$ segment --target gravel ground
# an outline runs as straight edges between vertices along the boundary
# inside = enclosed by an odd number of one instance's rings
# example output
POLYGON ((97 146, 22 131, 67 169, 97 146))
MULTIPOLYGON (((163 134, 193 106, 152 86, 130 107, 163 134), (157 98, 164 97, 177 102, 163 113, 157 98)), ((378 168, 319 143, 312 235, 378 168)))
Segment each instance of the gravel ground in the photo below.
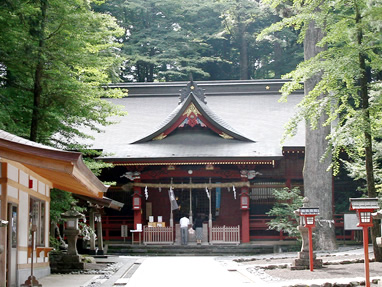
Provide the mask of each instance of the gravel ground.
MULTIPOLYGON (((316 253, 318 259, 323 259, 323 268, 312 271, 308 270, 291 270, 290 267, 292 263, 297 256, 296 252, 291 253, 271 254, 263 256, 230 258, 225 258, 219 261, 226 266, 228 270, 235 270, 246 276, 255 282, 262 282, 262 285, 269 287, 274 286, 309 286, 314 287, 321 286, 325 287, 354 286, 361 286, 365 284, 364 258, 363 249, 358 247, 346 247, 332 253, 316 253)), ((382 263, 378 262, 369 262, 370 272, 371 286, 382 286, 382 282, 378 282, 382 280, 382 263)), ((373 261, 373 254, 370 252, 369 259, 373 261)))

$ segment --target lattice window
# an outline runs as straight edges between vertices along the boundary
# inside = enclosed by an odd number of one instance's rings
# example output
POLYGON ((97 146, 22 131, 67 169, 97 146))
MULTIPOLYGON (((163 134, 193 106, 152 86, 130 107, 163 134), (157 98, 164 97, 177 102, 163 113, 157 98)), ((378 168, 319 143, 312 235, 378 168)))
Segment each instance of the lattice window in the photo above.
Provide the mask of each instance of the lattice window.
POLYGON ((271 204, 275 202, 275 198, 273 194, 273 190, 276 189, 281 189, 285 187, 285 183, 275 182, 257 182, 253 188, 251 190, 250 196, 251 200, 257 203, 271 204))

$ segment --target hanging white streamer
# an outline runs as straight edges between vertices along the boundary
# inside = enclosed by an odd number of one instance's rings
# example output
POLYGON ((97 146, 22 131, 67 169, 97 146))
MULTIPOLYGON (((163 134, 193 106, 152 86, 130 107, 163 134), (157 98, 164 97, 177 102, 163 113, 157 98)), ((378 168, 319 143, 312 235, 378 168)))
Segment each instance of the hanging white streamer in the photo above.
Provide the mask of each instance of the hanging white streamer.
POLYGON ((144 192, 145 192, 145 197, 147 201, 149 195, 148 194, 148 189, 146 185, 144 192))
POLYGON ((236 198, 236 191, 235 186, 233 186, 234 198, 235 200, 236 198))
POLYGON ((210 199, 210 195, 207 187, 206 188, 206 192, 208 199, 210 199))
POLYGON ((334 221, 334 220, 317 219, 316 219, 317 224, 321 226, 325 225, 323 224, 328 224, 330 229, 335 222, 334 221))

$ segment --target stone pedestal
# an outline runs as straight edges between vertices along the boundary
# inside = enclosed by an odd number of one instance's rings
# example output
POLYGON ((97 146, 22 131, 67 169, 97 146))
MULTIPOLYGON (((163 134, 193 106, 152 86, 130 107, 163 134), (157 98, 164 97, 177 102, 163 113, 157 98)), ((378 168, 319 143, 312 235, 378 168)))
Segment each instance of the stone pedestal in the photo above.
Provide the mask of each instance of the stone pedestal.
MULTIPOLYGON (((300 270, 309 269, 310 267, 310 263, 309 252, 307 251, 301 251, 303 252, 298 252, 298 258, 293 261, 291 268, 293 270, 300 270)), ((322 268, 322 259, 316 259, 316 255, 314 253, 313 259, 313 263, 314 269, 317 269, 322 268)))
POLYGON ((42 287, 42 283, 41 285, 34 276, 29 276, 27 280, 26 279, 25 283, 20 285, 22 287, 42 287))
POLYGON ((68 255, 78 255, 77 246, 77 239, 80 232, 79 230, 73 229, 75 230, 67 229, 64 232, 67 238, 68 244, 68 255))
POLYGON ((54 273, 69 273, 74 271, 83 270, 85 269, 85 263, 81 261, 81 256, 79 255, 68 254, 62 253, 51 253, 49 256, 51 272, 54 273))

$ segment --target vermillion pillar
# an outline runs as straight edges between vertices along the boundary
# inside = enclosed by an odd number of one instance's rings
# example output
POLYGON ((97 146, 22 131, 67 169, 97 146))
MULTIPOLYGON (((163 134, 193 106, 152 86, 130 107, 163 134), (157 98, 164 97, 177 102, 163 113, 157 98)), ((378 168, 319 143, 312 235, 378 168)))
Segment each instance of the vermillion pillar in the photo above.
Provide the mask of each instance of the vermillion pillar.
MULTIPOLYGON (((133 200, 134 220, 134 224, 133 229, 137 229, 137 224, 142 224, 142 191, 141 187, 134 186, 133 191, 133 196, 132 200, 133 200)), ((138 172, 134 172, 133 174, 133 178, 134 182, 140 182, 140 173, 138 172)), ((134 233, 131 235, 134 236, 134 233)), ((137 236, 139 235, 138 233, 137 236)))
MULTIPOLYGON (((241 233, 242 237, 241 239, 242 243, 246 243, 250 242, 250 216, 249 208, 250 204, 249 189, 248 187, 243 187, 241 188, 240 199, 240 208, 242 212, 242 216, 241 233)), ((243 176, 243 174, 242 175, 242 179, 247 181, 248 177, 249 176, 243 176)))
POLYGON ((241 239, 242 243, 246 243, 250 242, 250 202, 249 187, 250 185, 249 180, 254 178, 258 173, 254 170, 241 170, 240 173, 242 181, 248 181, 248 186, 245 186, 241 188, 240 199, 240 207, 242 216, 241 233, 242 237, 241 239))

